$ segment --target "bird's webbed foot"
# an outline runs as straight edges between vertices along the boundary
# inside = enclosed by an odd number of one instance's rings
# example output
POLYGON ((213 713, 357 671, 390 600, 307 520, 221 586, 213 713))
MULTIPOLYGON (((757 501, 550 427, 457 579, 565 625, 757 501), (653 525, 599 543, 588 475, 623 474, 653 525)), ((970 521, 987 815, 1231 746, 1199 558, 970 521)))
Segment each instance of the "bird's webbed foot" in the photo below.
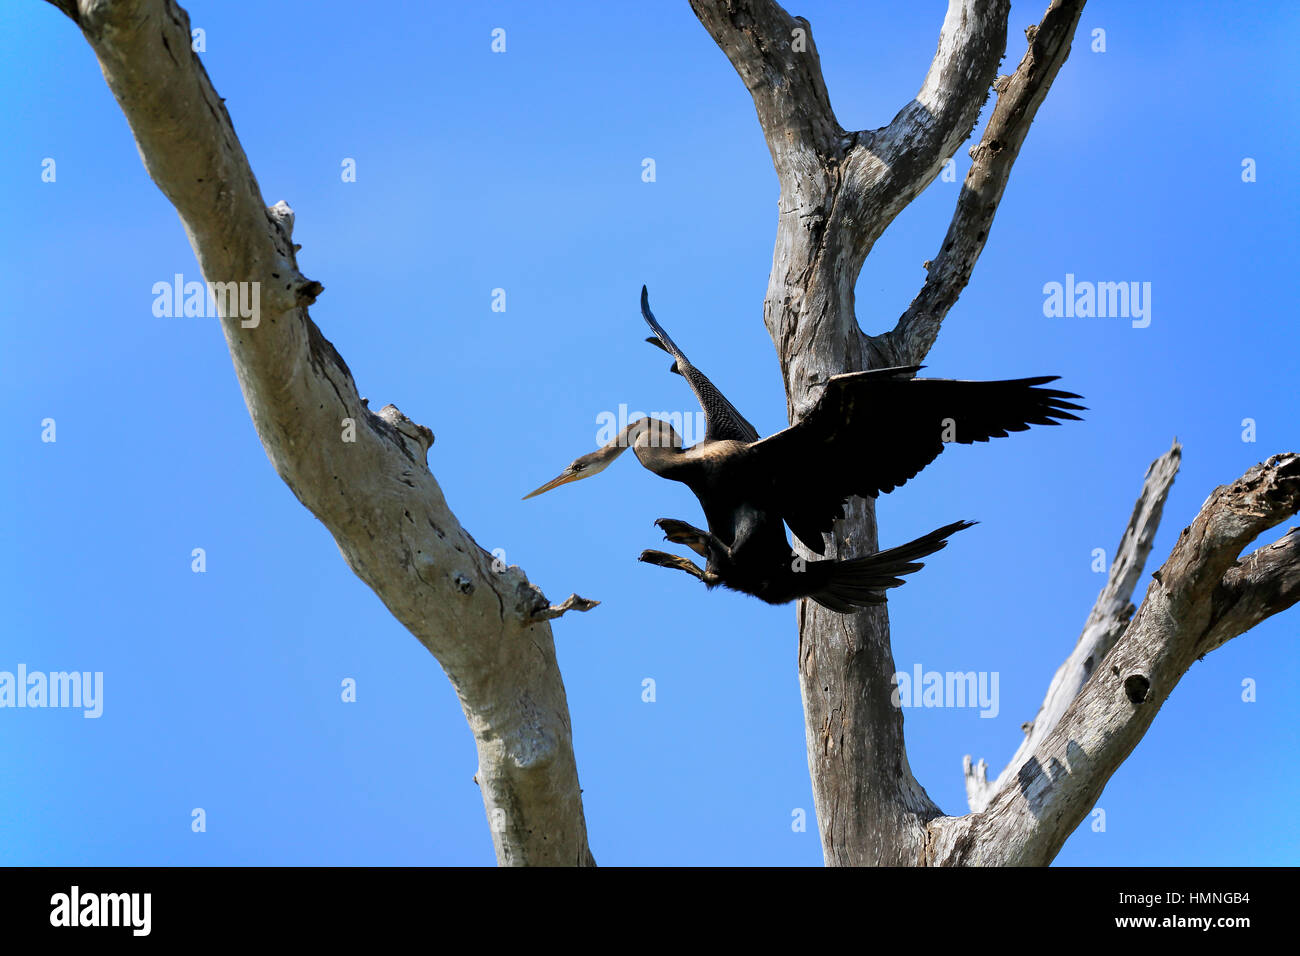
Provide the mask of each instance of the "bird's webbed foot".
POLYGON ((682 557, 655 550, 644 550, 638 559, 643 562, 667 568, 674 568, 685 572, 703 582, 706 581, 705 572, 687 558, 682 557))
POLYGON ((665 539, 673 543, 685 545, 699 555, 707 559, 710 554, 710 543, 716 544, 711 533, 697 528, 685 522, 676 519, 660 518, 654 523, 665 532, 665 539))

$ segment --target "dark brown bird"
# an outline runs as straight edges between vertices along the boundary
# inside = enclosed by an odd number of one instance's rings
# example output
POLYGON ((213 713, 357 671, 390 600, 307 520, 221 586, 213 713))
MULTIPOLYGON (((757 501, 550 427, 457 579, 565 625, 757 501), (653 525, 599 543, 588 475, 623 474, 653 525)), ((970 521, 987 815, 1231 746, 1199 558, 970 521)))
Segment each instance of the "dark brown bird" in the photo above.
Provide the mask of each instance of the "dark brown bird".
POLYGON ((688 559, 654 550, 643 551, 641 561, 688 572, 711 588, 722 585, 779 605, 805 596, 839 613, 885 602, 885 590, 903 584, 902 576, 922 568, 918 560, 945 547, 949 536, 975 522, 957 521, 901 546, 852 560, 803 560, 791 550, 784 525, 814 554, 824 554, 823 536, 844 513, 844 503, 854 495, 875 497, 902 485, 943 452, 945 444, 981 442, 1038 424, 1057 425, 1084 408, 1067 400, 1081 396, 1041 387, 1058 376, 984 382, 913 378, 921 366, 906 366, 837 375, 828 380, 813 409, 792 426, 764 439, 685 355, 655 320, 642 287, 641 313, 656 336, 652 341, 674 357, 673 368, 688 381, 706 415, 705 438, 687 449, 670 423, 649 417, 632 421, 607 445, 572 462, 563 472, 525 498, 598 473, 630 446, 643 466, 662 477, 686 483, 699 500, 707 520, 707 532, 675 519, 658 519, 668 541, 685 545, 707 560, 704 570, 688 559))

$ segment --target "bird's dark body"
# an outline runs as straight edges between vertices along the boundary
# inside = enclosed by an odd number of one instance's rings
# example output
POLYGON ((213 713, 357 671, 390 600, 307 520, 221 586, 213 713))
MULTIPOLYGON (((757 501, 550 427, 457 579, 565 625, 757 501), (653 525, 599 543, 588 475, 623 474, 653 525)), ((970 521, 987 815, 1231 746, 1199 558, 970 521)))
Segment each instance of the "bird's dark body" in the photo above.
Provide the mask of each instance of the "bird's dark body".
POLYGON ((982 382, 914 378, 919 365, 837 375, 827 382, 813 409, 794 425, 765 439, 691 363, 652 316, 644 287, 641 311, 656 337, 649 340, 674 357, 672 369, 688 381, 706 413, 705 439, 687 449, 669 423, 650 418, 633 421, 608 445, 573 462, 563 474, 532 493, 537 494, 602 469, 629 446, 644 466, 662 477, 685 483, 699 499, 708 524, 707 532, 671 518, 658 520, 667 540, 689 547, 707 561, 703 570, 684 557, 646 550, 640 560, 685 571, 711 588, 721 585, 779 605, 805 596, 840 613, 885 602, 885 590, 903 584, 902 576, 923 567, 918 560, 945 547, 949 536, 973 523, 957 521, 903 545, 860 558, 821 560, 800 558, 790 547, 786 527, 815 555, 824 553, 824 535, 843 514, 845 501, 855 495, 875 497, 905 483, 942 452, 946 444, 984 441, 1039 424, 1055 425, 1082 407, 1066 401, 1078 395, 1040 387, 1055 377, 982 382))
MULTIPOLYGON (((707 562, 700 579, 710 589, 719 586, 748 594, 776 606, 809 597, 832 609, 847 612, 856 607, 885 603, 884 590, 904 583, 899 576, 921 568, 916 560, 944 547, 948 536, 972 523, 959 521, 899 548, 858 559, 842 560, 804 560, 790 548, 779 506, 753 478, 753 470, 745 466, 745 443, 728 440, 701 444, 685 450, 671 468, 655 469, 660 476, 686 483, 701 502, 709 528, 699 550, 707 562)), ((677 540, 670 529, 683 523, 660 519, 669 540, 677 540)))
POLYGON ((752 595, 773 604, 787 603, 801 596, 810 582, 797 571, 798 563, 788 541, 783 522, 757 500, 741 459, 745 444, 731 440, 699 444, 684 451, 679 468, 659 472, 661 476, 684 482, 701 502, 710 534, 727 547, 709 546, 703 581, 709 587, 722 586, 752 595))

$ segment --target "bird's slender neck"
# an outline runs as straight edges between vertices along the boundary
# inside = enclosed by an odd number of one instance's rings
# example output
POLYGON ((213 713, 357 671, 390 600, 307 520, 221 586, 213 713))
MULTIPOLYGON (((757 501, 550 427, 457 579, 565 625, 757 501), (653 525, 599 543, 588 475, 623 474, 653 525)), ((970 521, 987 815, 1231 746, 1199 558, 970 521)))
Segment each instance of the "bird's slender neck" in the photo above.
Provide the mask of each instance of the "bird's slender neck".
POLYGON ((656 474, 665 474, 677 465, 681 458, 683 441, 669 422, 647 417, 638 419, 625 426, 607 447, 618 447, 620 454, 623 449, 632 447, 642 465, 656 474))

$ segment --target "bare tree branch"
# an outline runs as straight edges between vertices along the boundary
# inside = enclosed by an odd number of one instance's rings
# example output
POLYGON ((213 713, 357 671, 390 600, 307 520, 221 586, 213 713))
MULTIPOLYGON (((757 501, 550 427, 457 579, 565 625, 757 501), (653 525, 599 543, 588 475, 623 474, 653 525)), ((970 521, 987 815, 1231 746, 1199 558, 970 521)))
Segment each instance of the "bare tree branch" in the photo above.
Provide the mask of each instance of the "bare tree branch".
POLYGON ((506 864, 590 864, 587 840, 566 699, 549 626, 548 600, 517 568, 494 571, 493 560, 458 524, 426 462, 433 435, 391 406, 374 415, 359 396, 346 364, 308 316, 307 307, 323 289, 299 273, 292 237, 293 213, 283 202, 268 211, 224 105, 191 47, 189 17, 173 0, 81 0, 79 7, 58 3, 80 25, 127 120, 150 176, 177 209, 208 283, 249 283, 260 292, 260 312, 252 323, 223 311, 222 325, 246 403, 271 462, 299 499, 332 532, 347 563, 442 664, 458 695, 479 748, 478 776, 499 862, 506 864))
POLYGON ((733 65, 752 95, 778 175, 795 176, 803 172, 821 179, 825 161, 843 156, 845 134, 832 112, 809 22, 801 17, 792 17, 773 0, 691 0, 692 9, 733 65))
POLYGON ((1031 125, 1056 76, 1070 52, 1072 40, 1084 6, 1084 0, 1053 0, 1040 24, 1025 31, 1030 45, 1014 74, 997 80, 997 102, 980 142, 970 152, 973 161, 965 179, 950 226, 936 259, 927 264, 928 275, 923 287, 894 328, 875 342, 891 364, 922 364, 938 334, 942 322, 964 288, 985 245, 1012 168, 1031 125))
POLYGON ((536 621, 549 620, 559 617, 570 610, 587 611, 597 606, 600 602, 580 597, 576 593, 571 595, 560 604, 548 606, 533 613, 532 619, 536 621))
POLYGON ((900 210, 938 175, 944 161, 971 132, 1005 47, 1008 0, 951 0, 935 56, 919 94, 884 129, 846 134, 833 116, 808 22, 791 17, 772 0, 691 0, 694 11, 732 63, 751 93, 781 186, 778 230, 764 316, 781 361, 791 418, 797 418, 812 399, 811 390, 830 375, 864 368, 868 353, 853 312, 853 286, 869 249, 900 210))
POLYGON ((1250 629, 1263 620, 1295 605, 1300 599, 1300 528, 1291 528, 1284 537, 1247 555, 1225 574, 1213 598, 1213 622, 1197 649, 1202 656, 1250 629))
POLYGON ((963 758, 968 801, 973 812, 983 810, 992 796, 1038 747, 1058 722, 1096 667, 1127 628, 1135 609, 1130 600, 1150 552, 1166 500, 1181 462, 1181 446, 1175 441, 1172 448, 1149 466, 1143 486, 1110 568, 1108 579, 1097 599, 1074 649, 1055 674, 1039 712, 1032 723, 1025 725, 1025 736, 1016 753, 996 781, 990 784, 986 776, 986 763, 982 760, 972 769, 970 756, 963 758))
POLYGON ((1210 495, 1192 524, 1184 529, 1168 560, 1154 575, 1142 605, 1127 630, 1096 670, 1046 739, 998 790, 981 813, 936 819, 930 824, 931 842, 926 855, 930 865, 1043 865, 1049 862, 1092 807, 1112 774, 1141 740, 1164 701, 1197 658, 1267 616, 1296 603, 1300 553, 1295 532, 1240 562, 1237 557, 1248 542, 1300 511, 1300 454, 1278 454, 1210 495))
MULTIPOLYGON (((1287 538, 1228 571, 1250 534, 1227 527, 1225 515, 1252 513, 1254 535, 1294 506, 1290 459, 1275 459, 1267 476, 1254 473, 1212 499, 1198 520, 1204 551, 1181 542, 1127 630, 1131 599, 1180 458, 1177 445, 1153 465, 1106 587, 1072 656, 1058 673, 1019 757, 993 787, 981 776, 972 780, 972 800, 987 810, 961 818, 943 817, 909 771, 903 741, 901 712, 886 705, 893 665, 886 611, 874 608, 850 617, 801 603, 800 675, 815 801, 827 863, 1048 863, 1141 734, 1200 643, 1207 647, 1294 600, 1293 539, 1287 538)), ((973 125, 1001 48, 989 63, 994 26, 1006 7, 951 4, 939 50, 923 91, 883 132, 855 135, 843 156, 826 147, 827 135, 802 134, 787 112, 801 97, 829 116, 828 98, 817 74, 793 73, 783 50, 790 24, 774 15, 742 16, 756 5, 735 0, 697 0, 692 4, 751 89, 782 187, 778 230, 764 316, 782 362, 790 419, 797 420, 824 379, 841 371, 921 361, 971 273, 1029 126, 1068 53, 1083 0, 1053 0, 1015 74, 998 82, 998 102, 974 158, 952 224, 921 292, 892 332, 872 339, 861 335, 853 315, 853 289, 863 258, 888 223, 933 176, 973 125)), ((835 537, 835 557, 876 548, 872 503, 855 500, 835 537)))
MULTIPOLYGON (((224 311, 222 325, 248 408, 272 463, 300 500, 329 528, 349 565, 439 660, 456 690, 479 748, 478 775, 499 862, 509 864, 591 864, 565 697, 548 619, 596 604, 575 595, 555 606, 516 568, 500 569, 460 526, 426 465, 434 434, 392 406, 370 413, 344 361, 311 320, 306 309, 324 289, 297 269, 293 212, 282 202, 268 210, 225 108, 190 46, 189 17, 171 0, 48 0, 81 26, 134 133, 147 170, 177 210, 208 282, 248 283, 263 292, 256 320, 224 311)), ((833 864, 1040 864, 1049 862, 1142 736, 1175 684, 1197 658, 1300 599, 1300 529, 1238 560, 1248 542, 1300 510, 1300 455, 1278 455, 1213 493, 1179 539, 1133 618, 1130 602, 1180 458, 1177 444, 1152 466, 1105 587, 1074 651, 1054 679, 1021 752, 991 786, 980 771, 970 785, 973 814, 946 818, 911 774, 904 745, 902 712, 892 702, 894 664, 885 607, 847 616, 801 601, 799 667, 815 803, 826 861, 833 864)), ((1008 0, 951 0, 936 55, 918 95, 883 130, 846 134, 833 115, 808 25, 769 0, 692 0, 692 7, 750 88, 781 185, 780 217, 764 316, 782 364, 792 421, 833 373, 920 359, 972 271, 1028 127, 1068 52, 1083 0, 1053 0, 1016 73, 998 84, 999 97, 929 279, 892 333, 868 339, 854 318, 853 287, 867 252, 896 214, 929 182, 973 127, 1004 48, 1008 0)), ((874 504, 855 498, 834 535, 830 556, 843 557, 876 549, 874 504)))
POLYGON ((855 151, 856 169, 849 179, 858 183, 862 215, 869 211, 882 218, 879 224, 862 222, 862 232, 872 244, 892 219, 938 175, 944 163, 971 134, 1005 49, 1010 0, 950 0, 937 50, 920 91, 883 130, 860 133, 855 151))
MULTIPOLYGON (((920 92, 885 129, 847 136, 842 155, 826 145, 833 120, 815 54, 797 62, 786 56, 792 20, 773 13, 773 3, 756 0, 692 0, 694 9, 750 88, 781 186, 778 226, 763 315, 782 367, 790 421, 797 420, 816 399, 819 385, 834 374, 896 363, 860 330, 854 312, 854 287, 869 249, 900 210, 933 179, 975 124, 1005 48, 1008 3, 951 0, 936 55, 920 92), (817 111, 807 133, 788 113, 798 103, 817 111)), ((902 712, 891 704, 894 665, 886 606, 842 616, 806 601, 800 604, 800 676, 814 798, 827 863, 912 865, 924 859, 928 820, 942 814, 910 772, 904 745, 902 712)), ((850 557, 877 549, 874 501, 853 499, 833 539, 832 557, 850 557)))

